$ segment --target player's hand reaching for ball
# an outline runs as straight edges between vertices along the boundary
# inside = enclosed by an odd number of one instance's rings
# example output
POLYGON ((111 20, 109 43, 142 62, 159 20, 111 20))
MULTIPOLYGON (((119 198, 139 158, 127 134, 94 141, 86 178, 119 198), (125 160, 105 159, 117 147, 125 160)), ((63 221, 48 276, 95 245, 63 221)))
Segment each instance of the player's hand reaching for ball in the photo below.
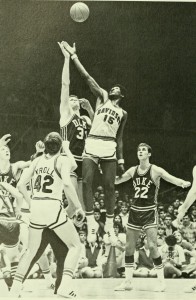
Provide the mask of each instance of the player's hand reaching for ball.
POLYGON ((72 55, 76 54, 76 47, 75 43, 73 43, 73 47, 70 46, 67 42, 63 41, 62 43, 63 43, 64 48, 68 51, 70 55, 72 55))
POLYGON ((59 47, 60 47, 63 54, 65 58, 69 58, 70 56, 69 52, 67 51, 63 44, 65 42, 60 42, 62 43, 58 42, 59 47))
POLYGON ((191 186, 191 182, 187 181, 185 181, 183 180, 181 184, 182 189, 183 188, 187 188, 191 186))
POLYGON ((1 136, 0 143, 0 147, 6 146, 11 139, 11 135, 9 134, 4 135, 2 138, 1 136))

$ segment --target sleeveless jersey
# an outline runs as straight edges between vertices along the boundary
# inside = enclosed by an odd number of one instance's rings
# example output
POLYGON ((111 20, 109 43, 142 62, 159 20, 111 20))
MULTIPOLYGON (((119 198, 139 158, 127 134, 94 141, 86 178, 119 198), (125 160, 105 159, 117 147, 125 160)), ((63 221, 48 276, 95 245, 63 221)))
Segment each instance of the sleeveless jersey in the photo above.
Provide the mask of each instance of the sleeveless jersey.
POLYGON ((107 100, 102 106, 97 109, 94 115, 94 117, 91 129, 89 135, 90 138, 94 138, 109 139, 115 139, 123 116, 123 112, 122 108, 118 107, 116 107, 112 104, 111 100, 107 100))
POLYGON ((32 199, 47 199, 62 200, 63 183, 59 173, 56 167, 56 162, 59 155, 56 155, 50 158, 48 158, 44 155, 43 155, 38 162, 35 168, 35 169, 32 180, 32 186, 33 194, 32 199))
MULTIPOLYGON (((0 188, 0 215, 2 216, 13 217, 14 215, 14 211, 13 207, 14 199, 10 193, 3 188, 0 188)), ((0 181, 8 183, 14 187, 16 187, 17 181, 14 176, 13 173, 12 169, 12 165, 11 165, 7 173, 0 172, 0 181)))
POLYGON ((145 208, 151 206, 155 206, 157 203, 157 198, 159 187, 159 183, 157 184, 154 182, 151 175, 151 171, 152 165, 150 165, 147 171, 143 174, 139 174, 138 169, 139 166, 136 167, 133 177, 133 187, 134 191, 133 204, 134 206, 143 207, 145 208))
POLYGON ((69 123, 64 126, 60 128, 60 133, 63 140, 68 140, 70 143, 70 150, 74 156, 75 160, 82 160, 82 156, 84 148, 85 142, 86 136, 87 138, 88 130, 87 121, 81 117, 75 114, 74 114, 69 123))

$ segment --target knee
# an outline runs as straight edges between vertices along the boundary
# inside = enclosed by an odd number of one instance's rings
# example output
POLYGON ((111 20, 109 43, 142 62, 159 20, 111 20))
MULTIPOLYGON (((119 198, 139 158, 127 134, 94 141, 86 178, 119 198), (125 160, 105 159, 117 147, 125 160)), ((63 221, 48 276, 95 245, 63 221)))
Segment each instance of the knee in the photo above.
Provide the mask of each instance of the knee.
POLYGON ((149 242, 148 246, 150 251, 150 252, 154 252, 157 248, 157 244, 154 242, 149 242))

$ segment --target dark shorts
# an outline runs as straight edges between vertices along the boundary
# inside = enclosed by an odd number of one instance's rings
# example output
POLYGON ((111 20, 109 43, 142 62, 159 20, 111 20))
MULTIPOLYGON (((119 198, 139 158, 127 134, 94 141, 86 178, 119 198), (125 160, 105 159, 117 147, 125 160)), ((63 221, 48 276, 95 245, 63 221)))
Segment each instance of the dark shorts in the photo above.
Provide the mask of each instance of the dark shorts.
POLYGON ((77 178, 78 181, 82 181, 82 161, 80 161, 76 160, 77 166, 77 168, 71 173, 71 177, 72 176, 78 177, 77 178))
POLYGON ((158 223, 158 215, 157 208, 155 207, 147 207, 141 208, 133 206, 130 208, 128 222, 127 227, 131 229, 138 230, 145 229, 153 227, 157 227, 158 223))
POLYGON ((20 228, 20 227, 19 223, 13 221, 13 222, 2 220, 0 220, 0 244, 2 243, 8 246, 13 246, 17 244, 19 240, 20 228))

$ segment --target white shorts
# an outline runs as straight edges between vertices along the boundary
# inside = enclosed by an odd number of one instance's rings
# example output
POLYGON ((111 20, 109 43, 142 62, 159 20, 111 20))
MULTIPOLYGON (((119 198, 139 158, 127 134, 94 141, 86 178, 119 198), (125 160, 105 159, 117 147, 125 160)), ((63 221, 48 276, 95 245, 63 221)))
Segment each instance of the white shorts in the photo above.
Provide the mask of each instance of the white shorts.
POLYGON ((62 202, 58 200, 54 200, 46 199, 43 200, 39 199, 33 199, 31 202, 31 210, 30 223, 30 227, 36 229, 43 229, 47 227, 51 229, 53 229, 67 222, 67 214, 65 210, 62 205, 62 202))
POLYGON ((113 140, 106 140, 90 138, 87 138, 85 142, 85 147, 84 151, 83 158, 93 158, 103 160, 116 160, 116 142, 113 140))

